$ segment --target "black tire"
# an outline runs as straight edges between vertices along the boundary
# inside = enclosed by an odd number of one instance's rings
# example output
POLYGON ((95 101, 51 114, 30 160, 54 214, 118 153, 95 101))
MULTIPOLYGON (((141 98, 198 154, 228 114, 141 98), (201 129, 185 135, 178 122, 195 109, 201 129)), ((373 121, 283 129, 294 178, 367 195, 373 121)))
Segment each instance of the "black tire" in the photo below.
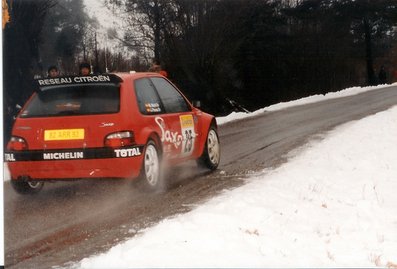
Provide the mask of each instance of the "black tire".
POLYGON ((39 181, 25 181, 15 180, 11 180, 11 184, 13 188, 17 193, 25 195, 34 194, 40 192, 44 185, 44 183, 39 181))
POLYGON ((144 157, 140 177, 140 185, 147 191, 153 192, 157 192, 163 190, 164 184, 162 172, 162 165, 160 152, 157 145, 153 140, 149 140, 145 147, 144 153, 144 157))
POLYGON ((205 145, 203 153, 197 161, 199 167, 207 168, 211 170, 216 170, 220 162, 220 148, 219 137, 217 131, 217 129, 213 126, 211 126, 208 131, 205 145))

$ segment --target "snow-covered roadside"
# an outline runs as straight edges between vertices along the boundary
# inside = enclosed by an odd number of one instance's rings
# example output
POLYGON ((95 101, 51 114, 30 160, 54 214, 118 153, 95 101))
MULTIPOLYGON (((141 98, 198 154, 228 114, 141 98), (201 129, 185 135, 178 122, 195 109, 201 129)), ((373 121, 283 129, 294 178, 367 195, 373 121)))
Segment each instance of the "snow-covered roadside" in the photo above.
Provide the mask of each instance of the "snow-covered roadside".
POLYGON ((248 184, 231 191, 227 191, 190 212, 165 220, 128 241, 112 248, 109 252, 83 260, 71 267, 93 268, 172 267, 376 267, 390 267, 397 268, 397 216, 395 207, 397 203, 395 192, 397 188, 397 106, 389 110, 361 120, 343 125, 332 131, 321 141, 314 141, 295 152, 288 163, 275 170, 265 171, 260 175, 247 179, 248 184))
POLYGON ((275 111, 283 109, 290 107, 323 101, 325 100, 349 96, 359 94, 365 92, 379 89, 389 87, 395 86, 397 84, 393 83, 395 84, 363 87, 353 87, 349 88, 336 92, 331 92, 324 95, 318 94, 320 95, 315 95, 311 96, 288 102, 279 103, 274 105, 269 106, 255 111, 251 113, 238 112, 234 112, 227 116, 223 117, 217 117, 217 124, 222 124, 233 121, 245 118, 252 117, 259 115, 265 112, 275 111))

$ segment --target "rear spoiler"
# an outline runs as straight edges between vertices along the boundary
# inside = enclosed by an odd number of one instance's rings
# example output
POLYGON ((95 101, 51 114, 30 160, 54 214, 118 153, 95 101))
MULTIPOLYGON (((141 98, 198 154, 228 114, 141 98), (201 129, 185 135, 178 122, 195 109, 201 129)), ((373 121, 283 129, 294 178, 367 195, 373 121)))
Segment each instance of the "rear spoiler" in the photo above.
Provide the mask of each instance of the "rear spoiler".
POLYGON ((35 85, 36 91, 40 92, 46 90, 46 88, 57 86, 74 85, 78 84, 78 85, 101 84, 113 84, 117 85, 123 81, 120 77, 114 74, 99 74, 101 75, 78 76, 66 76, 51 78, 35 79, 35 85))

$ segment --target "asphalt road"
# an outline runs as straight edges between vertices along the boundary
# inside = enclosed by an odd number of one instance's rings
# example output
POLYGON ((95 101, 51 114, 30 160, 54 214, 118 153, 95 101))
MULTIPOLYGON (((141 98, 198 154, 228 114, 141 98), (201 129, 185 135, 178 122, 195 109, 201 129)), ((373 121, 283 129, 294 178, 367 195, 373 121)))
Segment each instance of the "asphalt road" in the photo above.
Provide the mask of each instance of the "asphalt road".
POLYGON ((168 189, 158 193, 151 194, 143 192, 132 181, 114 180, 93 180, 47 184, 37 196, 22 196, 15 193, 7 181, 4 187, 5 264, 6 268, 49 268, 56 265, 61 266, 107 250, 114 245, 132 237, 144 228, 151 226, 165 218, 188 211, 226 189, 233 188, 245 183, 247 176, 266 167, 277 167, 287 160, 288 153, 312 139, 321 139, 322 135, 336 126, 351 121, 385 110, 397 104, 397 87, 392 87, 348 97, 334 99, 312 104, 294 107, 274 112, 267 112, 260 116, 220 126, 219 130, 222 148, 222 161, 217 171, 210 173, 198 169, 193 161, 170 171, 168 189))

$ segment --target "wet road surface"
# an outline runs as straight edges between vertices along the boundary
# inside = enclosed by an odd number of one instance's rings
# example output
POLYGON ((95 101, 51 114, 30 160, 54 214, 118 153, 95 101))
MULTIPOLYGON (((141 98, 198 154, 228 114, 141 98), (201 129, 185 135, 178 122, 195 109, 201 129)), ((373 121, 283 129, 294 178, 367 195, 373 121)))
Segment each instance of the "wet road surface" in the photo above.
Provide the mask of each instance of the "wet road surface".
POLYGON ((397 104, 397 87, 392 87, 348 97, 334 99, 312 104, 294 107, 274 112, 266 112, 260 116, 219 126, 219 131, 222 149, 222 160, 218 170, 212 173, 197 168, 195 162, 187 163, 169 171, 169 182, 166 191, 155 193, 142 192, 134 182, 125 180, 86 180, 71 182, 48 183, 38 195, 30 196, 22 196, 15 193, 7 181, 4 186, 4 216, 5 264, 6 268, 49 268, 53 266, 61 266, 107 250, 114 245, 132 237, 140 231, 157 223, 165 218, 189 211, 222 191, 234 188, 245 183, 249 175, 265 168, 275 168, 287 160, 288 153, 312 139, 321 139, 322 135, 336 126, 351 121, 385 110, 397 104))

